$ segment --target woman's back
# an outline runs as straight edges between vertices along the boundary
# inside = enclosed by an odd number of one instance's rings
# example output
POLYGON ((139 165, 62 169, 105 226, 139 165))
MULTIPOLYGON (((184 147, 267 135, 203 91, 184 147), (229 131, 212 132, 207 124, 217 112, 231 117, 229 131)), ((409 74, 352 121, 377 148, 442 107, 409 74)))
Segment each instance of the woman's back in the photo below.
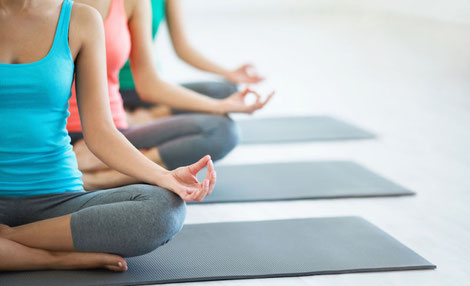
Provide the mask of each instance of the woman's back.
POLYGON ((65 0, 62 6, 52 46, 46 56, 37 61, 23 64, 0 64, 0 131, 0 196, 23 196, 82 190, 81 173, 78 171, 76 161, 65 126, 68 115, 68 102, 73 79, 74 65, 68 44, 68 33, 72 1, 65 0))

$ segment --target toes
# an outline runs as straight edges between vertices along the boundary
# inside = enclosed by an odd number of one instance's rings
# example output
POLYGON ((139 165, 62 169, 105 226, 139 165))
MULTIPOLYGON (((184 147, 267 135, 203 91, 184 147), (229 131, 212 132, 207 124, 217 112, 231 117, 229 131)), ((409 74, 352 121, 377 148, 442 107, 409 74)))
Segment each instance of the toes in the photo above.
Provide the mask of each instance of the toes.
POLYGON ((108 269, 114 271, 122 272, 127 270, 127 265, 126 261, 122 257, 115 255, 108 255, 105 260, 104 262, 104 266, 108 269))
POLYGON ((105 268, 111 271, 118 272, 123 272, 127 270, 127 268, 125 269, 121 267, 113 265, 105 265, 105 268))

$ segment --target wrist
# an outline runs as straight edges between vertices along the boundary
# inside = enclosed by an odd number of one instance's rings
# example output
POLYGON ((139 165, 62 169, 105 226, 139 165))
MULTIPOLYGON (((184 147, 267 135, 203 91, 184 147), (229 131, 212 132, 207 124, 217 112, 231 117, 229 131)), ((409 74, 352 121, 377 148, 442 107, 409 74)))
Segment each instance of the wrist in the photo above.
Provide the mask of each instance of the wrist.
POLYGON ((231 70, 226 70, 225 69, 221 70, 221 71, 216 74, 218 74, 228 80, 230 80, 232 72, 231 70))
POLYGON ((214 103, 212 111, 213 113, 223 115, 229 112, 228 111, 228 110, 226 102, 224 99, 214 99, 215 102, 214 103))
POLYGON ((171 172, 171 171, 165 169, 161 167, 155 172, 155 176, 154 174, 152 183, 155 185, 160 186, 164 186, 167 179, 171 172))

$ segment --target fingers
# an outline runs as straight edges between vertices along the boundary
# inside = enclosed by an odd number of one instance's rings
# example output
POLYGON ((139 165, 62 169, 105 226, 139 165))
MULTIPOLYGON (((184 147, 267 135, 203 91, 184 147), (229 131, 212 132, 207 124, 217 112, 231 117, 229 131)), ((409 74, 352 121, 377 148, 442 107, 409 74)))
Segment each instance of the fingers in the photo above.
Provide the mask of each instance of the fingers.
POLYGON ((264 78, 258 75, 255 67, 251 64, 246 64, 242 66, 242 67, 244 74, 245 77, 244 80, 245 83, 253 83, 255 84, 260 82, 264 80, 264 78))
POLYGON ((237 93, 240 94, 241 97, 245 97, 246 95, 250 93, 250 91, 249 87, 246 87, 246 88, 239 92, 237 93))
POLYGON ((250 69, 253 69, 254 67, 254 65, 252 64, 245 64, 240 68, 246 71, 250 69))
POLYGON ((265 106, 271 99, 273 97, 275 93, 275 91, 272 91, 268 96, 264 102, 262 104, 261 108, 265 106))
POLYGON ((176 188, 170 188, 182 198, 185 202, 196 201, 202 201, 205 197, 211 193, 214 187, 215 183, 215 172, 212 160, 211 160, 209 154, 194 164, 183 168, 187 168, 193 173, 194 181, 189 181, 187 180, 178 182, 176 188), (199 183, 195 176, 205 165, 208 168, 207 175, 203 182, 199 183))
POLYGON ((246 90, 247 94, 249 93, 254 95, 256 97, 256 101, 251 105, 255 105, 259 103, 260 103, 261 97, 261 95, 255 91, 251 89, 249 88, 251 87, 247 87, 246 90))
POLYGON ((255 110, 259 108, 256 108, 262 104, 261 101, 261 96, 259 94, 255 93, 252 93, 255 95, 256 99, 255 101, 251 106, 255 108, 252 108, 251 112, 255 111, 255 110))
POLYGON ((274 95, 274 91, 269 94, 263 102, 261 99, 261 95, 247 86, 245 89, 230 96, 231 98, 230 104, 232 105, 228 112, 233 112, 252 113, 257 110, 262 108, 271 100, 274 95), (253 94, 256 98, 255 102, 249 105, 245 101, 245 97, 249 94, 253 94))
POLYGON ((189 202, 194 200, 198 197, 200 193, 200 189, 197 189, 189 188, 184 191, 183 192, 180 196, 185 202, 189 202))
POLYGON ((209 189, 210 181, 206 179, 201 183, 201 188, 198 195, 195 199, 195 200, 199 202, 203 201, 206 196, 207 196, 209 192, 209 189))
POLYGON ((188 188, 188 190, 181 196, 180 197, 186 202, 197 201, 201 201, 208 195, 209 191, 209 187, 210 183, 209 180, 205 179, 202 183, 198 183, 198 188, 188 188))
POLYGON ((256 102, 249 106, 250 108, 250 113, 254 113, 253 112, 262 108, 269 102, 274 95, 275 93, 274 91, 270 93, 264 101, 261 101, 261 96, 256 91, 252 90, 249 91, 249 92, 255 95, 257 99, 256 102))
POLYGON ((210 155, 206 155, 197 162, 189 166, 188 167, 190 172, 194 175, 196 175, 200 170, 206 166, 208 162, 211 158, 210 155))
POLYGON ((208 194, 209 196, 212 192, 214 188, 216 181, 216 174, 214 166, 212 160, 210 160, 208 164, 208 167, 206 179, 210 181, 208 194))
POLYGON ((250 76, 249 77, 248 82, 251 83, 255 84, 261 82, 262 80, 263 82, 265 78, 261 77, 257 75, 252 75, 250 76))
POLYGON ((210 187, 211 183, 209 179, 206 178, 202 183, 197 183, 196 186, 198 187, 190 188, 192 187, 187 187, 182 191, 180 196, 185 202, 196 201, 200 202, 201 201, 210 193, 210 187))

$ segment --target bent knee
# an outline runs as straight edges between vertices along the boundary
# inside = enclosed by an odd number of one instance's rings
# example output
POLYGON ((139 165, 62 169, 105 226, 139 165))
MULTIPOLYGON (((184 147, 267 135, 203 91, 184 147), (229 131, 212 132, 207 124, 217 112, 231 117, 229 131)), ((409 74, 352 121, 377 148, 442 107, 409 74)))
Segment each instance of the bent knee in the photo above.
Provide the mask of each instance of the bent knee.
POLYGON ((143 217, 140 219, 143 226, 142 230, 138 238, 134 243, 138 246, 131 255, 134 256, 141 255, 152 251, 168 242, 182 229, 186 214, 186 206, 184 201, 177 195, 167 190, 152 186, 153 189, 151 194, 147 194, 147 199, 143 203, 143 217))
POLYGON ((218 97, 221 99, 226 98, 235 93, 238 91, 238 86, 235 84, 228 82, 220 82, 219 84, 219 88, 222 90, 218 93, 222 95, 222 96, 218 97))
POLYGON ((239 133, 237 125, 232 119, 227 116, 215 116, 212 120, 213 128, 207 132, 208 137, 212 146, 210 154, 214 160, 218 160, 222 158, 228 154, 232 150, 236 147, 239 141, 239 133))

